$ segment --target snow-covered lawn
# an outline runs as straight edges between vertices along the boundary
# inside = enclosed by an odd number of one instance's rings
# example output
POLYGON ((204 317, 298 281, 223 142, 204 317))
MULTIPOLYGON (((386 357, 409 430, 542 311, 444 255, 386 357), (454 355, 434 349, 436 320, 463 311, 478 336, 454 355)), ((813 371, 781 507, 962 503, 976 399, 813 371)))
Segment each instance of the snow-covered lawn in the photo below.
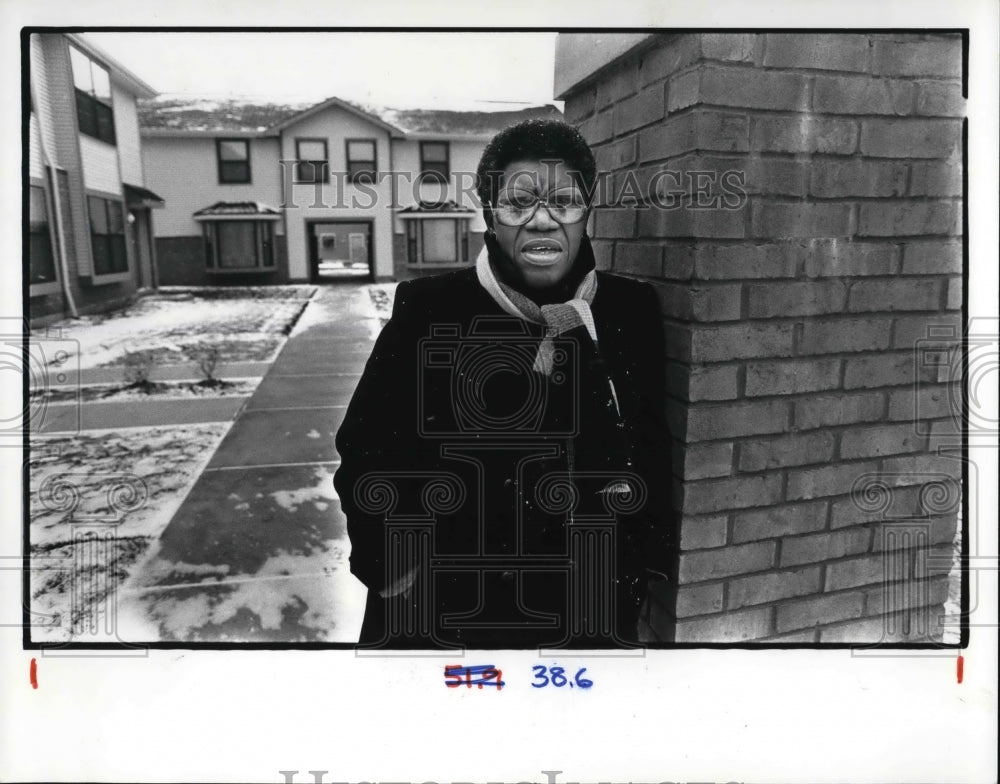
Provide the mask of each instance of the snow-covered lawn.
POLYGON ((30 504, 29 544, 32 567, 30 578, 30 608, 33 614, 32 641, 54 642, 71 640, 109 641, 104 630, 114 603, 105 601, 152 542, 159 537, 230 426, 229 422, 178 426, 128 429, 113 432, 95 431, 48 441, 33 448, 29 466, 30 504))
POLYGON ((32 402, 44 400, 50 403, 69 402, 116 401, 158 399, 185 399, 213 397, 251 396, 263 377, 229 379, 208 383, 204 381, 194 382, 149 382, 144 385, 90 385, 79 388, 45 388, 31 394, 32 402))
POLYGON ((172 364, 195 361, 206 347, 218 347, 220 362, 247 361, 265 361, 271 359, 315 290, 315 286, 276 286, 222 289, 206 288, 163 287, 156 293, 141 297, 129 307, 110 313, 63 320, 34 333, 40 339, 60 338, 69 341, 69 352, 76 355, 80 368, 122 365, 129 353, 147 355, 155 364, 172 364))

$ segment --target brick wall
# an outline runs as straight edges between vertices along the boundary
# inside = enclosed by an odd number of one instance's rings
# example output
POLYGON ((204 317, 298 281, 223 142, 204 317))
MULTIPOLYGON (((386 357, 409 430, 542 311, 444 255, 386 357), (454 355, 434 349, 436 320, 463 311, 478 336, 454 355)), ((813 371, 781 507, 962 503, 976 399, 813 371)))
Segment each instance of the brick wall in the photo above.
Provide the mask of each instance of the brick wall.
POLYGON ((960 330, 962 249, 961 158, 961 37, 942 35, 689 34, 657 37, 565 95, 567 120, 578 125, 596 152, 600 171, 611 173, 606 197, 638 185, 640 200, 632 206, 597 210, 593 241, 601 268, 654 281, 660 293, 668 342, 668 415, 675 441, 677 502, 682 524, 677 595, 654 606, 653 627, 662 638, 690 641, 876 642, 940 636, 936 620, 947 591, 948 557, 956 525, 960 462, 938 455, 928 433, 948 423, 955 387, 917 351, 931 327, 960 330))
POLYGON ((201 236, 186 236, 156 237, 155 242, 160 286, 237 286, 280 285, 288 283, 288 248, 286 235, 276 234, 274 238, 275 266, 274 271, 242 274, 209 275, 206 268, 204 241, 201 236))

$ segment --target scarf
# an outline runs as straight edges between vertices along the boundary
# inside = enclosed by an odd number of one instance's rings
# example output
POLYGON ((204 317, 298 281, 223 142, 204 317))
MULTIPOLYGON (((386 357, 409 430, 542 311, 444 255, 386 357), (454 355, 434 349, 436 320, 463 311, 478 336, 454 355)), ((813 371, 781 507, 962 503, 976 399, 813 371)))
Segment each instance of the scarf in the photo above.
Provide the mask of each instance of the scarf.
POLYGON ((590 307, 597 290, 597 277, 593 269, 587 272, 578 285, 571 299, 565 302, 539 305, 527 296, 498 279, 490 260, 489 243, 483 247, 476 261, 476 269, 479 282, 501 308, 508 314, 545 327, 545 334, 540 344, 533 366, 533 370, 549 377, 553 371, 554 339, 580 326, 585 327, 592 341, 597 345, 597 333, 590 307))
MULTIPOLYGON (((564 302, 540 305, 524 294, 499 279, 491 261, 491 254, 503 254, 502 249, 487 235, 486 242, 476 261, 478 281, 505 313, 545 327, 545 335, 540 344, 532 369, 549 377, 553 372, 554 338, 580 326, 585 327, 596 349, 598 341, 596 329, 590 306, 597 292, 597 281, 592 250, 585 235, 577 260, 582 266, 575 265, 569 275, 578 277, 586 270, 576 287, 571 299, 564 302)), ((621 423, 621 413, 614 383, 608 374, 604 373, 610 397, 609 403, 621 423)), ((632 493, 632 488, 626 480, 611 483, 600 492, 612 495, 632 493)), ((572 449, 569 458, 569 468, 573 470, 572 449)), ((504 255, 501 260, 509 264, 513 263, 504 255)), ((627 458, 625 465, 631 467, 631 458, 627 458)))

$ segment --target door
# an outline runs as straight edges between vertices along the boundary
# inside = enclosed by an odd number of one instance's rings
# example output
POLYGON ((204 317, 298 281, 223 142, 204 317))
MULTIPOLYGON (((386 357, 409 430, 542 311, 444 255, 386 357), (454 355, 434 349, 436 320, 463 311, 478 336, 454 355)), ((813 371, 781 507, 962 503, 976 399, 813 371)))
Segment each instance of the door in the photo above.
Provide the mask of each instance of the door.
POLYGON ((309 226, 311 255, 311 282, 330 282, 340 280, 372 279, 371 223, 366 222, 314 222, 309 226))
POLYGON ((133 245, 133 258, 137 260, 140 288, 156 288, 156 283, 153 273, 150 224, 148 208, 131 208, 130 213, 132 226, 131 237, 133 245))

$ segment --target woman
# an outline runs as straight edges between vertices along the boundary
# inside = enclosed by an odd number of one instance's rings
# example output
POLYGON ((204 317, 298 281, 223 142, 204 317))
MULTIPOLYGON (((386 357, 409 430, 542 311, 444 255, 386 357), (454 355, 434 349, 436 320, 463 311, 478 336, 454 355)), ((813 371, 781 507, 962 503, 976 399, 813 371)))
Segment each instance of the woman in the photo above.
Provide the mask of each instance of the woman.
POLYGON ((377 341, 336 439, 342 462, 334 479, 352 540, 351 570, 370 589, 360 642, 371 645, 503 647, 618 646, 634 643, 649 576, 671 572, 675 533, 670 509, 671 468, 669 439, 665 422, 665 350, 658 301, 650 285, 597 271, 586 227, 596 176, 594 156, 578 132, 560 121, 530 120, 503 130, 486 146, 477 171, 477 188, 488 228, 476 268, 399 283, 391 317, 377 341))

